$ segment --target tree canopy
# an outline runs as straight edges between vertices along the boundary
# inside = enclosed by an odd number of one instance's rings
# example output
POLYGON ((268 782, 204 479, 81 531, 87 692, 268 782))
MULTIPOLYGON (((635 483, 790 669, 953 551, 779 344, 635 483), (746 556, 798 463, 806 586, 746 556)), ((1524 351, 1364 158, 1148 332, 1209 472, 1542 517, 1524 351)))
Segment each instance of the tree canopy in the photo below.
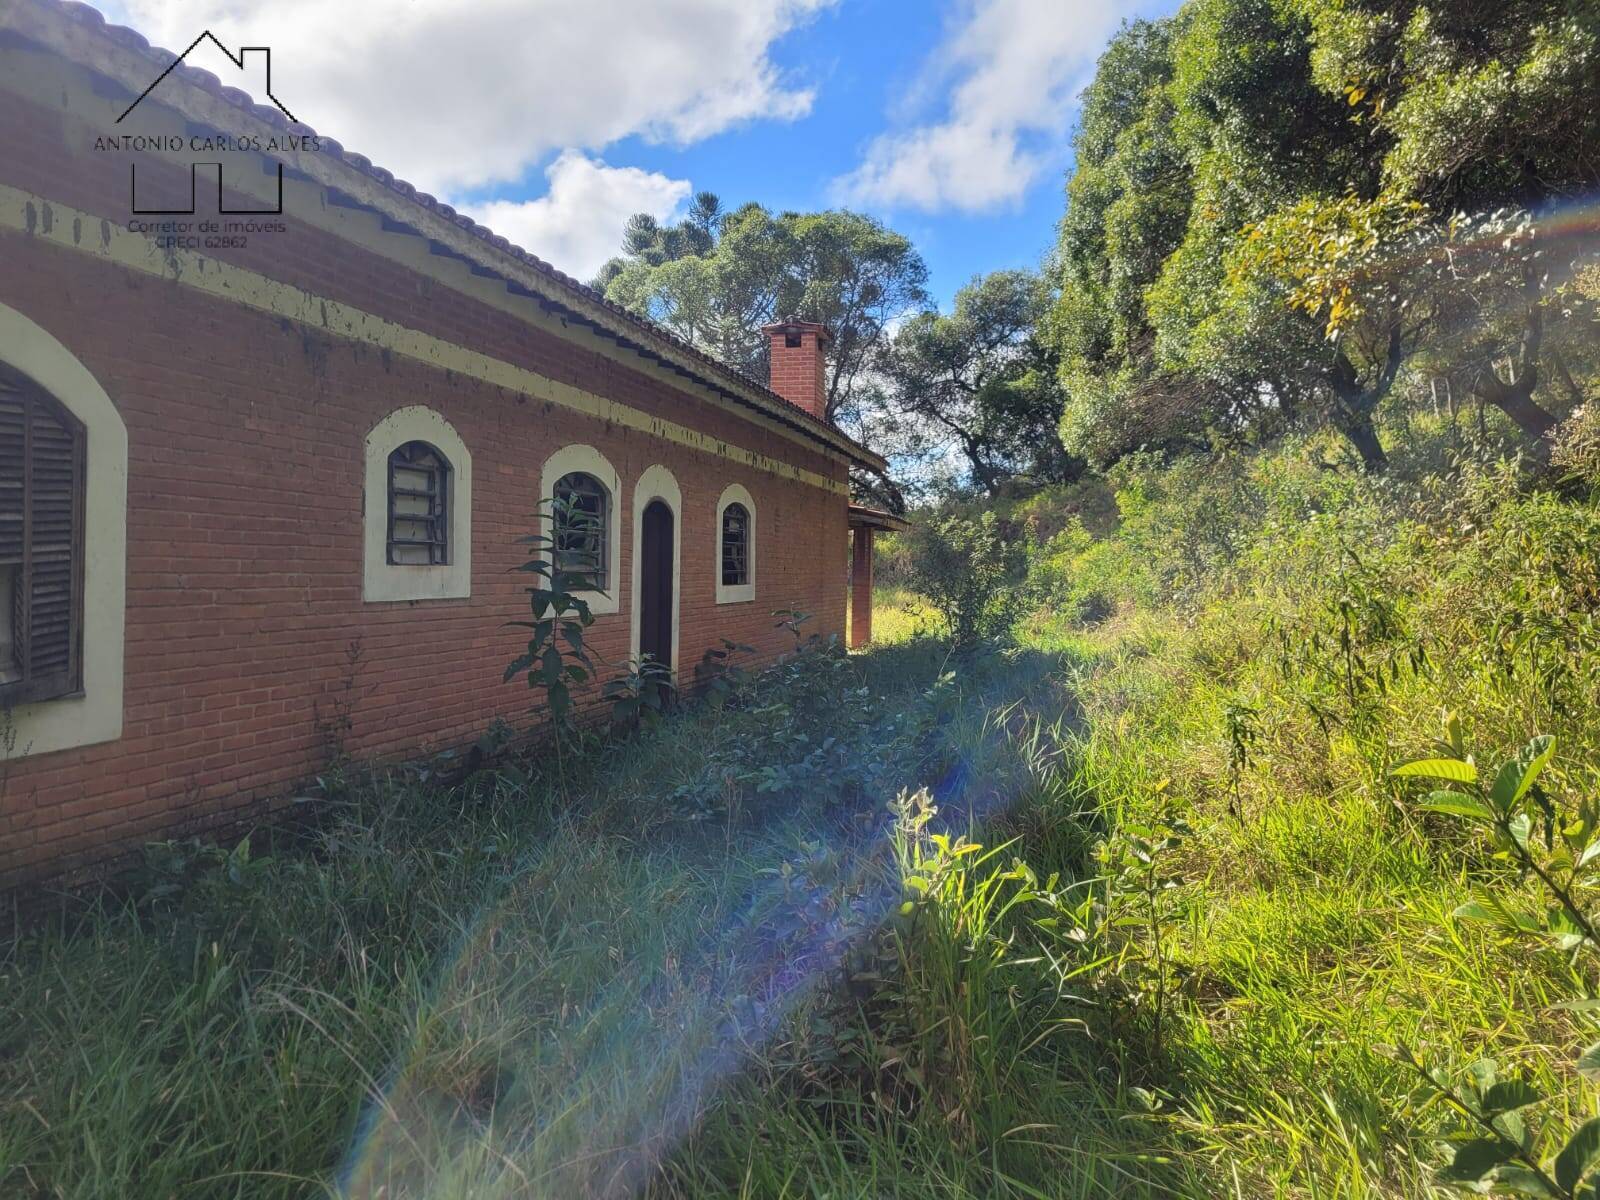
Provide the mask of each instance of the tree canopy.
POLYGON ((1052 302, 1046 281, 1032 272, 1004 269, 979 278, 957 291, 950 314, 927 311, 911 317, 898 330, 877 359, 883 409, 877 437, 902 458, 926 458, 930 450, 955 447, 971 486, 991 496, 1013 483, 1046 484, 1071 479, 1079 465, 1066 454, 1058 436, 1061 402, 1055 354, 1037 331, 1052 302))
POLYGON ((1598 6, 1549 2, 1380 4, 1359 0, 1191 0, 1172 19, 1128 25, 1109 47, 1085 96, 1059 246, 1061 296, 1050 325, 1067 396, 1061 429, 1068 448, 1103 464, 1135 448, 1258 439, 1297 425, 1326 423, 1341 431, 1369 469, 1385 464, 1375 418, 1409 365, 1458 378, 1465 390, 1500 408, 1536 443, 1555 421, 1534 396, 1546 358, 1577 353, 1586 330, 1565 289, 1584 252, 1575 239, 1563 239, 1553 206, 1600 183, 1600 128, 1592 98, 1598 6))
POLYGON ((757 378, 765 378, 767 346, 760 327, 789 317, 826 324, 834 336, 828 353, 827 406, 830 419, 856 418, 857 387, 885 339, 890 323, 926 306, 927 267, 910 241, 871 217, 844 210, 774 213, 754 202, 725 213, 716 196, 702 192, 681 222, 664 226, 643 213, 630 219, 624 233, 624 254, 605 265, 596 281, 607 297, 667 327, 685 339, 757 378))

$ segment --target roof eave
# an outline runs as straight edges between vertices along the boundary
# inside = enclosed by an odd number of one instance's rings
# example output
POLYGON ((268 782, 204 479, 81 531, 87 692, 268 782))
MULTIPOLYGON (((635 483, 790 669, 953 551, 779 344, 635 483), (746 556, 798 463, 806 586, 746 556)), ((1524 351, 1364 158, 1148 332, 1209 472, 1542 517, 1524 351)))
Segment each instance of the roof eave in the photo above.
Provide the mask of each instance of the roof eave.
MULTIPOLYGON (((412 226, 461 257, 530 291, 542 302, 716 392, 791 427, 867 469, 887 470, 887 461, 838 430, 659 327, 609 301, 585 285, 343 146, 334 138, 319 134, 321 152, 277 151, 269 156, 318 184, 345 194, 392 220, 412 226)), ((164 69, 177 54, 156 48, 134 30, 108 24, 98 10, 74 0, 22 0, 10 8, 4 25, 18 34, 109 79, 136 96, 152 66, 164 69)), ((309 125, 291 123, 278 108, 254 103, 245 93, 224 86, 211 74, 181 63, 168 78, 182 102, 165 93, 162 101, 191 119, 238 131, 241 119, 262 127, 254 132, 316 133, 309 125)))

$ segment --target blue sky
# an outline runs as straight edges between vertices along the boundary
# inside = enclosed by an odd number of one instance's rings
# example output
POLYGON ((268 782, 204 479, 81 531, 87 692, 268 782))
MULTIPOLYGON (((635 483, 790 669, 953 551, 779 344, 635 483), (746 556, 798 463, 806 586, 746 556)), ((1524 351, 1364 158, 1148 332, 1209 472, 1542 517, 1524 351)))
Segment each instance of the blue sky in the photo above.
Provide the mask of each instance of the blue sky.
MULTIPOLYGON (((157 44, 180 50, 204 27, 228 43, 272 46, 275 91, 309 124, 464 210, 570 273, 585 277, 615 248, 625 216, 641 209, 669 219, 695 190, 712 189, 730 206, 749 200, 803 210, 843 205, 874 214, 912 238, 930 265, 932 293, 941 306, 975 274, 1004 267, 1035 266, 1054 240, 1078 95, 1106 41, 1125 18, 1170 12, 1174 0, 608 0, 270 0, 121 0, 106 7, 109 19, 132 25, 157 44)), ((227 78, 220 61, 190 60, 227 78)))
POLYGON ((1004 267, 1036 266, 1051 242, 1060 213, 1063 164, 1025 190, 1021 198, 979 214, 919 210, 911 206, 862 203, 836 193, 832 181, 849 174, 872 139, 890 124, 892 110, 920 84, 924 66, 939 48, 955 6, 916 0, 847 0, 776 44, 771 55, 781 68, 816 88, 812 111, 794 122, 757 122, 687 147, 652 145, 635 136, 607 153, 607 160, 691 178, 695 187, 716 191, 729 206, 752 198, 774 209, 814 210, 844 203, 871 211, 913 240, 929 264, 933 294, 941 305, 972 275, 1004 267))

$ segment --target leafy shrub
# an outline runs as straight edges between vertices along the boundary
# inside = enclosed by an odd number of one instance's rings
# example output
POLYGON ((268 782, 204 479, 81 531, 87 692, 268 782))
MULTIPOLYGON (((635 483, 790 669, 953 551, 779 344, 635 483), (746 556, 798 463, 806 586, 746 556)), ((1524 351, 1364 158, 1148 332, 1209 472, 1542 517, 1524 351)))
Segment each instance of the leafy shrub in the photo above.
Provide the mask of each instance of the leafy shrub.
POLYGON ((1600 406, 1585 404, 1574 411, 1558 428, 1551 457, 1552 465, 1573 482, 1590 489, 1600 487, 1600 406))
POLYGON ((895 588, 908 586, 912 575, 911 544, 905 536, 894 533, 887 533, 876 537, 873 546, 873 577, 875 587, 895 588))
MULTIPOLYGON (((1552 951, 1576 962, 1600 952, 1600 939, 1592 909, 1597 884, 1590 865, 1600 856, 1600 810, 1592 798, 1563 811, 1539 783, 1556 752, 1554 736, 1536 736, 1499 768, 1488 785, 1464 747, 1460 721, 1450 714, 1438 756, 1406 763, 1392 773, 1397 779, 1426 781, 1435 787, 1420 804, 1421 810, 1462 819, 1485 830, 1497 857, 1537 880, 1546 906, 1530 907, 1518 892, 1480 884, 1474 900, 1455 909, 1455 920, 1487 924, 1507 943, 1552 951)), ((1548 1098, 1523 1079, 1497 1079, 1497 1064, 1481 1059, 1461 1081, 1430 1065, 1415 1049, 1401 1044, 1389 1052, 1417 1073, 1427 1090, 1444 1101, 1462 1119, 1451 1160, 1439 1173, 1440 1182, 1478 1193, 1486 1184, 1501 1192, 1566 1200, 1596 1195, 1595 1183, 1579 1187, 1600 1157, 1600 1118, 1590 1118, 1569 1134, 1546 1129, 1536 1106, 1548 1098), (1563 1145, 1547 1163, 1540 1152, 1553 1135, 1563 1145)), ((1577 1056, 1577 1074, 1592 1079, 1600 1076, 1600 1043, 1577 1056)), ((1587 1011, 1600 1005, 1583 989, 1566 1006, 1587 1011)))
POLYGON ((916 525, 906 535, 910 558, 912 587, 928 598, 943 616, 953 641, 962 648, 1007 633, 1022 607, 1026 554, 1023 545, 1002 535, 998 518, 991 511, 975 518, 951 513, 916 525))
POLYGON ((758 818, 825 795, 841 811, 898 790, 907 774, 925 761, 930 734, 953 704, 954 676, 946 672, 916 695, 893 701, 867 683, 863 665, 845 652, 836 639, 801 641, 796 630, 798 650, 758 674, 729 673, 715 702, 723 712, 722 737, 706 749, 695 771, 671 793, 672 815, 694 820, 758 818))
POLYGON ((619 673, 601 687, 601 698, 610 703, 612 729, 623 734, 637 733, 641 728, 653 728, 668 711, 676 695, 670 667, 645 654, 619 664, 619 673))
POLYGON ((1116 609, 1119 601, 1132 591, 1121 569, 1124 565, 1112 542, 1094 540, 1078 517, 1072 517, 1063 528, 1042 545, 1030 547, 1027 593, 1065 620, 1093 625, 1109 617, 1116 609))

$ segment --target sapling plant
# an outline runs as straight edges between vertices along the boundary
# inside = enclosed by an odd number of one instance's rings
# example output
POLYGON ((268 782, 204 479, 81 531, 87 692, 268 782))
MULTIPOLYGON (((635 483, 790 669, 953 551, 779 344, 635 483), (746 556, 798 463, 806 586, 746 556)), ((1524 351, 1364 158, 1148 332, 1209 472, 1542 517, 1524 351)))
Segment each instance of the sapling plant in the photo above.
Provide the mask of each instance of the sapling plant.
POLYGON ((601 690, 602 699, 610 703, 612 728, 630 734, 643 728, 653 728, 667 712, 677 692, 670 668, 647 653, 620 664, 620 673, 605 683, 601 690))
POLYGON ((1311 694, 1303 699, 1325 731, 1333 723, 1362 726, 1377 701, 1404 679, 1427 673, 1430 664, 1424 639, 1411 633, 1387 582, 1348 546, 1341 546, 1344 556, 1337 579, 1338 589, 1323 599, 1317 621, 1308 628, 1292 628, 1274 621, 1268 626, 1276 633, 1278 669, 1285 682, 1308 677, 1337 698, 1338 710, 1311 694))
POLYGON ((1600 854, 1600 831, 1596 827, 1596 805, 1587 801, 1574 813, 1560 814, 1537 782, 1556 751, 1556 739, 1549 734, 1533 738, 1499 768, 1489 786, 1483 784, 1476 765, 1464 750, 1458 716, 1447 714, 1444 756, 1413 761, 1395 769, 1393 776, 1400 779, 1424 779, 1454 785, 1449 788, 1430 791, 1420 806, 1423 810, 1460 817, 1484 828, 1490 835, 1497 858, 1536 878, 1556 906, 1543 914, 1528 913, 1480 888, 1480 899, 1457 910, 1458 918, 1491 922, 1509 936, 1544 936, 1565 951, 1600 943, 1583 894, 1596 884, 1593 863, 1600 854))
POLYGON ((701 698, 714 709, 720 709, 730 701, 745 677, 745 671, 738 665, 738 658, 755 654, 754 647, 723 638, 720 647, 707 648, 695 670, 696 683, 701 698))
POLYGON ((1546 1098, 1530 1084, 1520 1079, 1497 1079, 1497 1065, 1489 1059, 1479 1060, 1456 1082, 1438 1067, 1430 1067, 1414 1049, 1403 1045, 1379 1049, 1414 1072, 1426 1090, 1439 1099, 1462 1119, 1463 1129, 1454 1139, 1453 1159, 1437 1174, 1440 1183, 1475 1193, 1492 1192, 1567 1200, 1588 1200, 1598 1194, 1590 1172, 1600 1154, 1600 1118, 1592 1118, 1579 1125, 1552 1159, 1543 1162, 1537 1148, 1540 1142, 1538 1118, 1529 1111, 1546 1098))
MULTIPOLYGON (((1135 1000, 1148 1004, 1151 1016, 1151 1052, 1159 1058, 1163 1049, 1172 973, 1167 944, 1167 932, 1171 914, 1171 895, 1183 882, 1174 860, 1190 832, 1187 822, 1169 811, 1155 820, 1122 822, 1113 835, 1102 842, 1097 852, 1103 880, 1102 926, 1138 932, 1122 940, 1109 969, 1128 988, 1135 1000)), ((1167 779, 1154 785, 1157 798, 1169 787, 1167 779)))
MULTIPOLYGON (((1476 889, 1474 900, 1455 909, 1456 919, 1490 924, 1505 942, 1527 942, 1566 955, 1574 963, 1600 949, 1590 900, 1600 881, 1600 813, 1593 798, 1563 812, 1539 783, 1557 749, 1553 735, 1536 736, 1496 770, 1488 783, 1465 748, 1459 717, 1446 713, 1444 737, 1437 755, 1407 763, 1391 772, 1396 779, 1448 784, 1427 793, 1420 809, 1463 819, 1486 832, 1496 859, 1515 867, 1521 879, 1535 879, 1549 903, 1540 910, 1487 884, 1476 889)), ((1496 1081, 1496 1063, 1482 1059, 1458 1081, 1404 1045, 1383 1050, 1415 1072, 1425 1088, 1465 1120, 1451 1162, 1439 1172, 1441 1182, 1467 1190, 1570 1199, 1600 1196, 1592 1170, 1600 1156, 1600 1118, 1590 1118, 1562 1139, 1534 1108, 1547 1098, 1524 1080, 1496 1081), (1547 1162, 1540 1157, 1540 1146, 1559 1139, 1563 1147, 1547 1162)), ((1576 1073, 1591 1080, 1600 1078, 1600 1043, 1578 1056, 1576 1073)), ((1600 1007, 1600 1000, 1583 995, 1561 1006, 1571 1009, 1600 1007)))
POLYGON ((792 606, 772 611, 772 616, 779 618, 774 628, 787 630, 794 637, 796 653, 803 649, 802 632, 803 626, 812 619, 813 614, 792 606))
POLYGON ((559 771, 564 748, 576 731, 573 689, 594 677, 593 662, 586 643, 586 631, 594 620, 588 604, 579 594, 590 581, 587 572, 572 567, 558 550, 558 530, 569 532, 597 522, 597 518, 564 500, 557 500, 550 503, 551 519, 536 532, 518 541, 533 548, 527 561, 513 570, 533 576, 533 584, 525 589, 530 603, 530 619, 507 624, 530 631, 525 649, 505 667, 504 682, 525 674, 528 688, 540 691, 555 743, 559 771))
POLYGON ((1249 768, 1253 748, 1259 736, 1259 710, 1237 700, 1230 700, 1223 707, 1223 718, 1228 744, 1229 797, 1228 806, 1230 814, 1236 819, 1242 818, 1241 784, 1244 771, 1249 768))

